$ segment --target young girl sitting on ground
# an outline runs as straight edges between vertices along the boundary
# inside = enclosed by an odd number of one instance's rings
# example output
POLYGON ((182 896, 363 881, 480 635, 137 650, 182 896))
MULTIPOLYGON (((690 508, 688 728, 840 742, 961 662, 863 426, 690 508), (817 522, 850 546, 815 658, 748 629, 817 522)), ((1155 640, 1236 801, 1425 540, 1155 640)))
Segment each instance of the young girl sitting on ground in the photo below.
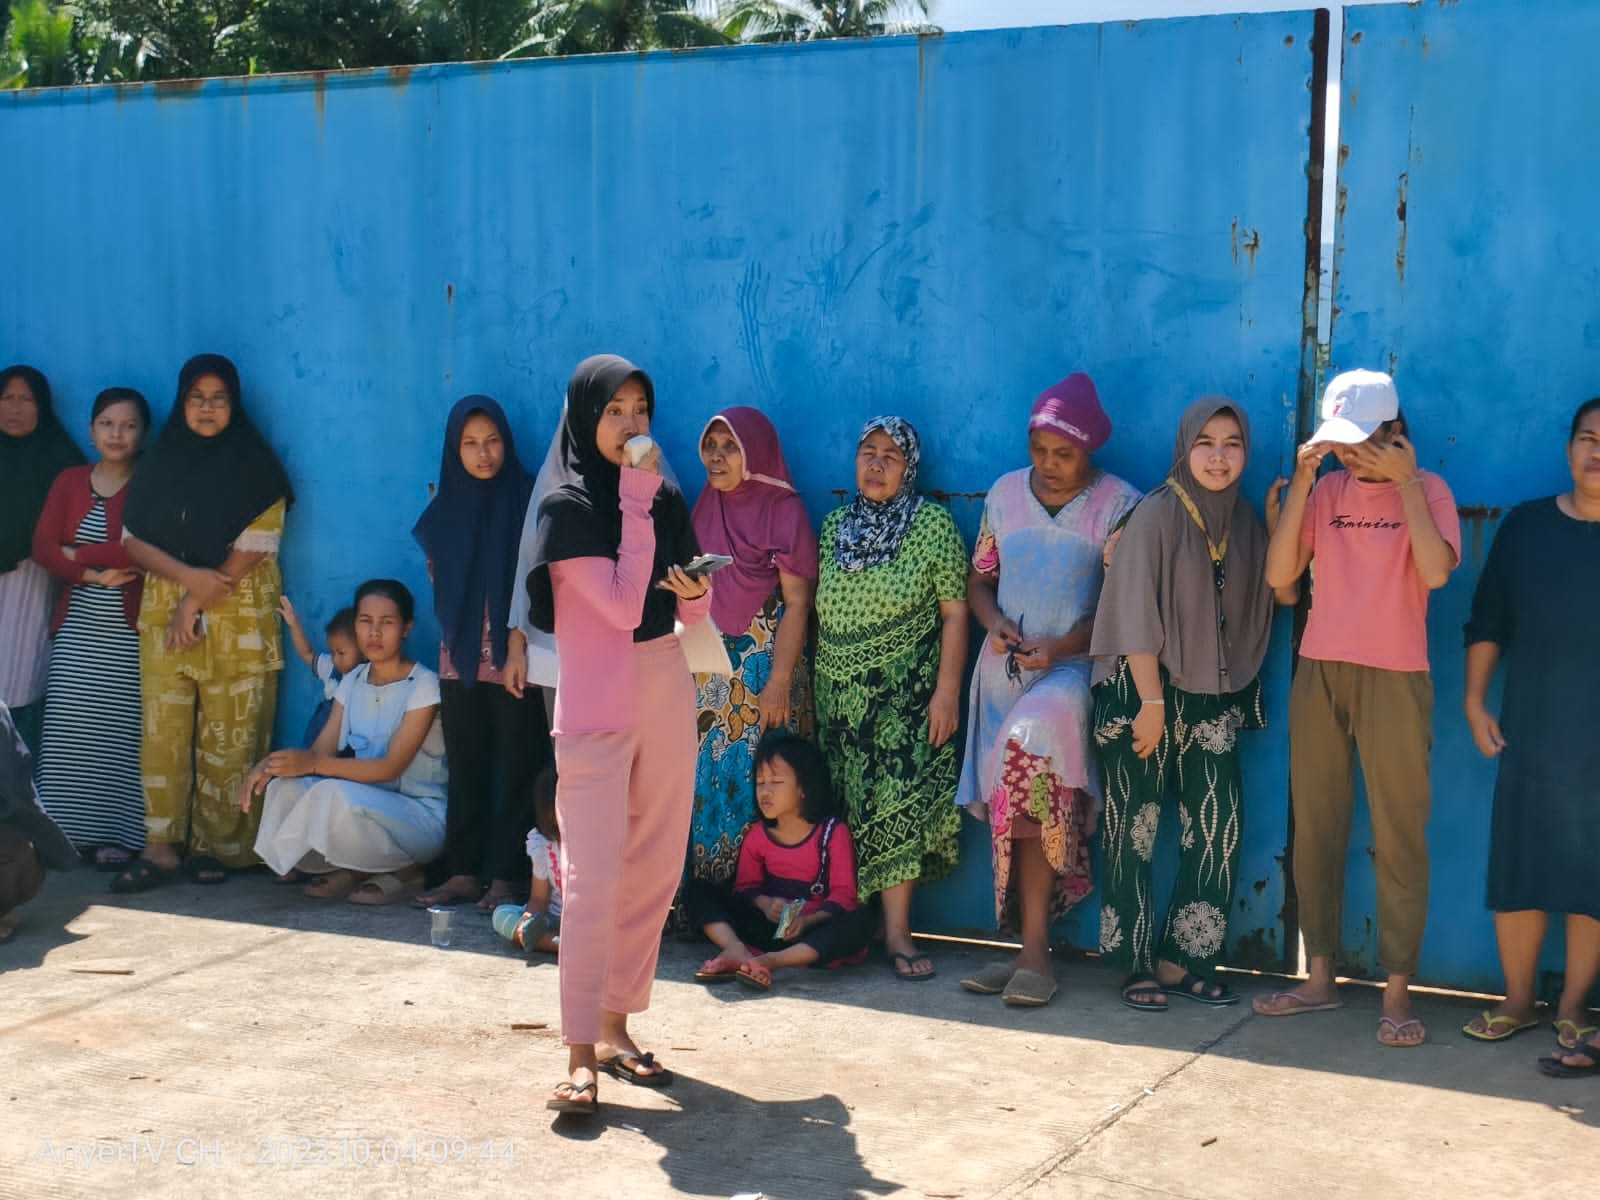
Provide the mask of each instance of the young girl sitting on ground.
POLYGON ((308 723, 302 743, 307 748, 313 746, 332 712, 334 699, 341 679, 366 660, 357 641, 355 625, 355 608, 347 606, 338 610, 325 625, 326 653, 316 654, 288 595, 280 597, 280 611, 298 656, 314 671, 323 687, 323 697, 308 723))
POLYGON ((555 766, 549 765, 540 772, 534 783, 535 826, 528 832, 526 846, 531 863, 531 885, 527 905, 500 905, 494 911, 492 919, 495 931, 530 958, 535 952, 558 953, 562 902, 559 833, 555 810, 557 776, 555 766))
POLYGON ((835 815, 837 808, 823 755, 813 743, 782 728, 764 737, 756 750, 754 772, 756 798, 761 817, 745 834, 731 891, 697 878, 685 883, 684 903, 691 921, 720 949, 694 976, 707 983, 736 980, 762 992, 770 988, 772 972, 778 968, 841 964, 862 959, 871 930, 871 918, 858 901, 854 848, 848 828, 835 815))

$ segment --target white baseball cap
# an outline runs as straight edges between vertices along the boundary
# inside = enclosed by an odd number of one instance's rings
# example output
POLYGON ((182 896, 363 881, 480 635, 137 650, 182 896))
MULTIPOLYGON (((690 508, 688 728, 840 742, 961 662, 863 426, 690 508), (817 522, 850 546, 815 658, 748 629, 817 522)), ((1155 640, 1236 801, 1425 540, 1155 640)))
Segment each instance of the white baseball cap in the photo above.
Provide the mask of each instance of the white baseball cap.
POLYGON ((1336 375, 1326 386, 1320 409, 1322 423, 1309 439, 1311 443, 1357 444, 1366 441, 1383 424, 1396 418, 1399 411, 1398 397, 1392 378, 1386 373, 1367 370, 1353 370, 1336 375))

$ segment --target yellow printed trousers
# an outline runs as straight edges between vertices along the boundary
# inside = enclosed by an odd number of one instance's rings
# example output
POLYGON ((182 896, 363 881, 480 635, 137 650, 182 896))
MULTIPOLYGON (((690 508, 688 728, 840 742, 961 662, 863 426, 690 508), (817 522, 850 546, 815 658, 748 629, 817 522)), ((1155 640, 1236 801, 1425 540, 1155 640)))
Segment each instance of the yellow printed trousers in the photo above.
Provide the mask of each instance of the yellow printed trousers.
POLYGON ((250 768, 269 750, 278 678, 276 670, 199 682, 184 672, 163 669, 162 656, 144 655, 142 664, 144 721, 142 767, 147 810, 148 841, 187 846, 192 854, 212 856, 230 868, 246 867, 260 861, 253 850, 262 806, 255 803, 247 814, 237 808, 237 793, 250 768))

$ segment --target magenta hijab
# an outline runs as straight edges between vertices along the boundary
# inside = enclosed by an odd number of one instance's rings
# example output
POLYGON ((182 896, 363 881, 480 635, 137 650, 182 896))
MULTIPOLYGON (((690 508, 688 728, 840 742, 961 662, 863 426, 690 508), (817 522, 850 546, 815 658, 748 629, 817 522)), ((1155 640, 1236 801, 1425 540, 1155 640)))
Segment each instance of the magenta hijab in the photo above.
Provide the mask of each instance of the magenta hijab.
POLYGON ((702 430, 701 441, 717 422, 728 426, 739 446, 743 457, 743 481, 730 492, 719 492, 708 484, 699 495, 691 519, 702 551, 731 556, 734 562, 714 576, 711 615, 719 630, 729 635, 744 634, 779 584, 779 571, 813 581, 818 577, 818 543, 805 508, 795 489, 774 426, 764 414, 749 406, 734 406, 717 413, 702 430))

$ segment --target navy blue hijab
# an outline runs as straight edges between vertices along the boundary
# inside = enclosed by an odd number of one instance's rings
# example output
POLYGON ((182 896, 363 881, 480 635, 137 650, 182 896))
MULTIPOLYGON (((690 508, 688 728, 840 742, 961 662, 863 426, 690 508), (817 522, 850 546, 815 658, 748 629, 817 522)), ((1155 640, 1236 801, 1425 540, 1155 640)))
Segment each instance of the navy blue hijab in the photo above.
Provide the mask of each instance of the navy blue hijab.
POLYGON ((512 431, 498 402, 486 396, 470 394, 452 408, 445 433, 438 491, 411 531, 432 564, 435 614, 441 626, 443 640, 462 684, 470 688, 476 680, 481 651, 484 614, 488 613, 492 664, 499 670, 506 663, 510 601, 514 584, 521 531, 535 482, 517 458, 512 431), (461 460, 460 445, 465 424, 473 414, 483 414, 495 423, 506 450, 502 468, 492 479, 480 480, 468 473, 461 460))

